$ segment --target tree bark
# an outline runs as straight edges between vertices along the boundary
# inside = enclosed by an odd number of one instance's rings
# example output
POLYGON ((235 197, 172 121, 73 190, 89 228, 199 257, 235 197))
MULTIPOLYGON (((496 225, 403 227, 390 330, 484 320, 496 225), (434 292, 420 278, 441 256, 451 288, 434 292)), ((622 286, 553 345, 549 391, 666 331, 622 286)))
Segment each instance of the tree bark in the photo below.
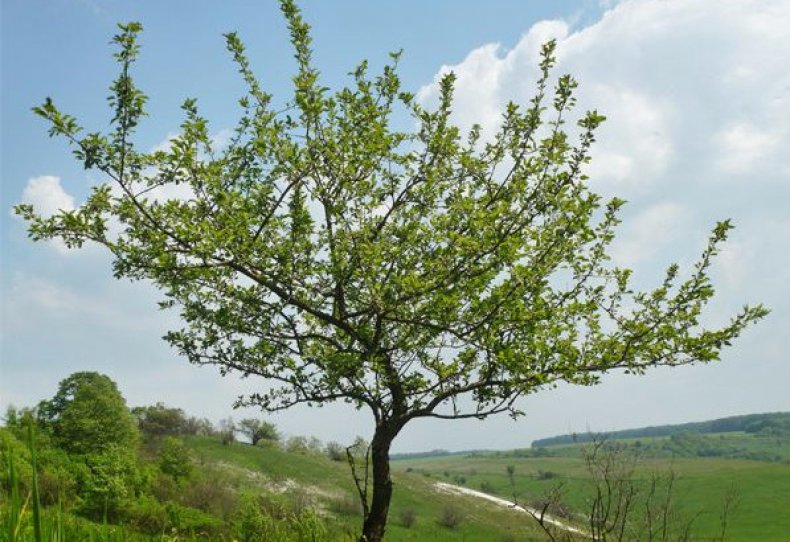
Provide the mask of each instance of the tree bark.
POLYGON ((389 453, 391 444, 397 432, 383 423, 376 428, 370 448, 373 489, 368 515, 365 517, 360 542, 378 542, 382 541, 385 531, 393 487, 390 475, 390 462, 389 453))

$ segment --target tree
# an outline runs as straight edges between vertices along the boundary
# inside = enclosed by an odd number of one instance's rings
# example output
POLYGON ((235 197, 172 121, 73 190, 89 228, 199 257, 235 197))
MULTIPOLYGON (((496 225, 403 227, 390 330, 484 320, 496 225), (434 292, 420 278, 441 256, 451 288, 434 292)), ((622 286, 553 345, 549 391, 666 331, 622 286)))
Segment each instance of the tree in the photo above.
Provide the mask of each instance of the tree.
POLYGON ((254 446, 261 440, 277 441, 280 437, 275 425, 273 423, 267 422, 257 419, 248 418, 240 421, 238 425, 238 430, 250 439, 251 444, 254 446))
POLYGON ((238 429, 232 417, 228 417, 219 421, 217 432, 223 445, 230 445, 236 441, 236 433, 238 429))
POLYGON ((115 383, 108 376, 95 372, 76 372, 60 382, 57 394, 50 400, 41 402, 38 409, 39 419, 47 426, 51 427, 54 440, 57 446, 72 454, 92 454, 104 452, 113 446, 134 450, 139 437, 136 423, 115 383))
POLYGON ((43 218, 29 205, 16 206, 34 240, 58 238, 71 248, 92 240, 112 252, 115 276, 151 280, 165 295, 161 307, 179 309, 185 327, 168 333, 167 340, 193 363, 218 365, 221 371, 260 376, 270 384, 264 392, 239 399, 237 405, 257 405, 268 411, 340 401, 370 410, 374 425, 370 454, 372 488, 360 537, 373 542, 383 538, 392 492, 389 461, 390 445, 407 423, 420 418, 484 418, 495 413, 519 414, 517 399, 558 382, 590 385, 615 368, 639 375, 651 367, 713 361, 745 327, 768 313, 762 306, 747 306, 721 329, 701 328, 700 313, 715 292, 707 272, 731 225, 727 220, 716 225, 700 260, 683 281, 676 265, 670 266, 662 283, 652 291, 638 292, 630 284, 631 271, 610 266, 607 255, 623 200, 604 202, 587 188, 584 167, 603 116, 593 111, 580 116, 575 146, 564 125, 573 108, 576 83, 568 74, 557 78, 552 99, 547 99, 555 43, 544 46, 535 98, 525 107, 508 104, 495 137, 483 142, 479 126, 464 137, 451 121, 454 75, 443 76, 438 109, 426 109, 400 87, 396 53, 380 75, 371 78, 365 61, 353 71, 351 84, 335 93, 322 86, 312 60, 309 28, 292 0, 280 0, 295 51, 294 96, 278 110, 255 76, 237 34, 226 34, 227 46, 249 91, 240 101, 241 117, 229 146, 217 149, 194 99, 184 100, 182 131, 165 151, 141 152, 132 143, 147 98, 134 84, 130 70, 138 55, 139 23, 124 24, 116 38, 120 74, 111 87, 112 131, 84 134, 74 118, 61 112, 49 98, 34 111, 51 123, 50 134, 66 137, 85 166, 107 177, 78 209, 43 218), (412 132, 392 128, 393 115, 406 113, 417 125, 412 132), (187 198, 165 199, 160 189, 177 185, 190 190, 187 198), (107 227, 110 217, 121 227, 107 227))
POLYGON ((54 444, 69 455, 67 477, 75 481, 80 512, 94 518, 115 518, 142 486, 141 478, 137 462, 137 446, 139 435, 136 421, 127 406, 115 383, 108 376, 95 372, 77 372, 62 380, 54 397, 40 403, 37 412, 40 422, 51 431, 54 444))
POLYGON ((162 448, 159 453, 159 467, 162 472, 171 476, 176 480, 188 478, 192 471, 193 466, 189 450, 182 440, 171 436, 166 436, 163 441, 162 448))
POLYGON ((333 461, 343 461, 346 457, 344 449, 342 445, 335 441, 331 441, 326 444, 325 448, 325 452, 328 458, 333 461))
POLYGON ((166 407, 163 402, 158 402, 154 405, 133 408, 131 412, 137 419, 140 431, 147 436, 158 437, 166 435, 177 435, 187 432, 188 421, 182 409, 166 407))

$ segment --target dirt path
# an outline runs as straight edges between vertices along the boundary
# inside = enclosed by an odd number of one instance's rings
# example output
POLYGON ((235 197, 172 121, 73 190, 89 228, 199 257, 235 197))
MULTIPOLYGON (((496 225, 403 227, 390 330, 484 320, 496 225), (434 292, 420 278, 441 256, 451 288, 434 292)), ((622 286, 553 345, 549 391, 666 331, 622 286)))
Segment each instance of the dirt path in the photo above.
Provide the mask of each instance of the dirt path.
MULTIPOLYGON (((436 482, 435 487, 442 492, 470 496, 486 500, 495 504, 517 511, 535 516, 539 516, 541 511, 518 505, 507 500, 479 491, 442 482, 436 482)), ((549 515, 545 515, 543 519, 544 522, 571 533, 581 535, 585 537, 589 536, 587 532, 567 524, 549 515)))

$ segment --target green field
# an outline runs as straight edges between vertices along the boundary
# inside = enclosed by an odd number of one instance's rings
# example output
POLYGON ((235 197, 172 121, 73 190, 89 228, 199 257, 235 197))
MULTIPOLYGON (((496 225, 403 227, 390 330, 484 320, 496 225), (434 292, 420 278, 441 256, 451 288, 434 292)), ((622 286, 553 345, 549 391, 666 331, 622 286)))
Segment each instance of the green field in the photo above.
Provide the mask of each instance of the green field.
MULTIPOLYGON (((722 499, 731 487, 737 491, 738 503, 731 515, 726 539, 736 541, 777 541, 790 540, 790 466, 786 464, 730 459, 698 458, 646 459, 637 474, 647 478, 649 473, 673 471, 677 477, 674 495, 682 508, 691 515, 698 514, 693 526, 693 532, 698 539, 710 539, 720 531, 719 516, 722 499)), ((519 457, 500 454, 481 454, 442 456, 416 459, 402 459, 395 462, 395 470, 425 473, 452 483, 463 483, 466 487, 479 490, 484 487, 493 494, 510 499, 514 492, 507 475, 507 465, 515 467, 515 491, 521 503, 538 499, 561 481, 567 492, 566 502, 574 509, 584 509, 590 478, 583 461, 577 454, 571 457, 572 447, 566 447, 562 457, 519 457)))
MULTIPOLYGON (((53 447, 46 433, 39 435, 39 489, 50 497, 40 511, 46 540, 158 541, 163 542, 210 540, 232 541, 287 540, 291 542, 356 541, 361 521, 360 505, 347 462, 329 459, 331 455, 317 447, 293 449, 274 440, 257 446, 241 443, 223 444, 221 435, 181 436, 170 440, 185 449, 192 470, 179 480, 161 470, 167 440, 150 440, 138 450, 139 471, 148 489, 129 497, 116 517, 106 520, 80 511, 81 502, 72 490, 70 501, 52 497, 52 490, 58 485, 55 467, 79 472, 80 458, 67 456, 53 447), (238 536, 251 497, 258 514, 254 517, 286 535, 260 535, 259 524, 251 526, 258 536, 238 536)), ((394 494, 386 541, 511 542, 547 539, 534 519, 525 514, 499 506, 477 496, 451 495, 436 488, 436 482, 448 483, 531 505, 562 484, 565 522, 585 529, 592 477, 581 453, 584 445, 560 445, 531 449, 443 454, 393 459, 394 494)), ((693 517, 692 540, 713 540, 721 532, 720 513, 725 496, 733 489, 737 492, 737 505, 729 514, 726 541, 790 541, 790 463, 784 460, 786 437, 729 432, 718 434, 641 437, 612 441, 609 449, 640 453, 640 460, 631 478, 640 489, 646 487, 653 473, 674 473, 673 500, 680 521, 693 517), (742 452, 780 459, 762 461, 737 459, 742 452), (699 457, 710 450, 729 454, 733 457, 699 457)), ((32 454, 14 431, 3 427, 0 431, 0 482, 0 540, 26 542, 33 537, 32 454), (21 481, 22 490, 13 495, 14 479, 21 481)), ((68 473, 63 487, 68 491, 68 473)))
MULTIPOLYGON (((394 476, 395 489, 387 536, 388 541, 459 541, 472 542, 545 540, 531 519, 470 497, 453 496, 440 493, 433 487, 438 478, 420 473, 409 473, 399 467, 394 476), (459 525, 452 529, 439 525, 437 520, 448 507, 458 510, 462 518, 459 525), (411 528, 404 527, 400 519, 405 510, 412 510, 417 518, 411 528)), ((209 462, 222 464, 238 473, 241 484, 257 484, 262 491, 270 491, 290 482, 295 483, 288 491, 312 496, 315 504, 321 508, 334 535, 340 539, 353 540, 352 533, 357 532, 360 520, 350 503, 355 503, 355 490, 347 463, 331 461, 321 455, 288 453, 278 448, 253 447, 245 445, 224 446, 214 439, 195 437, 186 441, 197 457, 209 462)))

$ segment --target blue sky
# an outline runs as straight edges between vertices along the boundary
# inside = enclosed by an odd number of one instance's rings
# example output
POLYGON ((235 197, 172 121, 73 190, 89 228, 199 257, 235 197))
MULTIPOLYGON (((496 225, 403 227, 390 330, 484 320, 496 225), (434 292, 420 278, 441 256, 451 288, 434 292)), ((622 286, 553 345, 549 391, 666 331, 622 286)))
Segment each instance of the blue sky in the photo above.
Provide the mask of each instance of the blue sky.
MULTIPOLYGON (((570 71, 581 81, 580 108, 597 108, 608 116, 590 167, 591 183, 598 191, 630 200, 614 253, 617 262, 633 266, 642 285, 652 285, 669 262, 692 263, 715 220, 731 216, 738 227, 721 256, 715 272, 720 294, 707 317, 719 322, 747 302, 765 302, 773 311, 766 321, 746 334, 718 365, 657 371, 640 378, 611 375, 598 387, 547 389, 523 401, 527 416, 515 423, 506 418, 477 422, 426 422, 406 430, 395 447, 400 450, 526 446, 531 439, 571 430, 606 429, 694 420, 733 414, 790 409, 790 146, 789 3, 780 1, 649 0, 609 1, 380 2, 302 1, 305 18, 312 24, 316 59, 327 86, 337 87, 362 57, 379 66, 390 50, 404 49, 401 78, 427 104, 435 98, 437 75, 451 69, 459 75, 455 121, 465 127, 476 121, 491 127, 506 100, 526 101, 531 95, 537 47, 548 38, 558 38, 559 71, 570 71)), ((293 66, 285 26, 274 1, 134 2, 87 0, 7 0, 2 3, 1 181, 2 341, 0 348, 0 404, 30 405, 54 393, 57 382, 75 370, 98 370, 117 380, 130 405, 162 401, 216 420, 229 414, 236 395, 255 388, 256 382, 221 379, 214 369, 192 367, 158 338, 177 321, 175 315, 155 311, 156 293, 147 285, 116 281, 109 275, 109 259, 96 248, 71 253, 56 244, 34 244, 26 239, 24 224, 9 213, 13 204, 28 200, 45 211, 78 204, 98 177, 79 168, 64 143, 46 137, 46 126, 29 111, 47 95, 91 130, 106 128, 110 116, 104 100, 115 70, 109 43, 117 22, 139 20, 145 27, 136 81, 150 96, 149 113, 137 140, 143 149, 157 146, 179 127, 181 100, 195 96, 216 135, 233 126, 242 87, 224 47, 221 33, 235 30, 246 43, 252 64, 269 91, 286 100, 293 66)), ((342 441, 370 431, 367 416, 339 407, 294 410, 274 417, 284 432, 342 441)))

